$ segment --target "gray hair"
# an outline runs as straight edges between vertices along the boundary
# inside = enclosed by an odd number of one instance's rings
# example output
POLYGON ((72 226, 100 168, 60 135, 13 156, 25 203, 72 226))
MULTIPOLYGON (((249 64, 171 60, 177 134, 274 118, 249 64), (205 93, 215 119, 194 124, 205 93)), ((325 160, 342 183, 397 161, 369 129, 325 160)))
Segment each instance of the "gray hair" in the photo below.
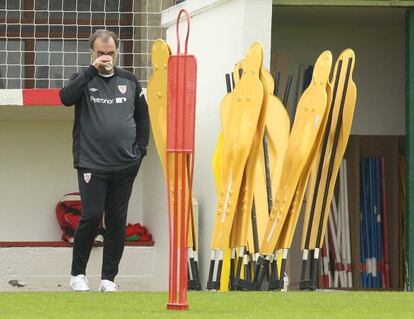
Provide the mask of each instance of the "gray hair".
POLYGON ((98 29, 89 37, 89 41, 90 49, 94 50, 94 43, 97 38, 103 39, 101 40, 106 43, 109 39, 109 38, 113 38, 114 41, 116 46, 116 49, 118 49, 119 43, 118 36, 112 31, 107 30, 103 29, 98 29))

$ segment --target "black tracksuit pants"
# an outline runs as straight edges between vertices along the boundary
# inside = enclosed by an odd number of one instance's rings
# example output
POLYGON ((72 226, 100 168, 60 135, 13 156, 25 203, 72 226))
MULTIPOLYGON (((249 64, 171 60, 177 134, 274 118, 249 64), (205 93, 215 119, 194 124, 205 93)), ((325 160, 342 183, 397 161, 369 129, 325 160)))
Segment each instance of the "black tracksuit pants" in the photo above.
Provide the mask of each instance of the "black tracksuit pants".
POLYGON ((78 227, 75 233, 71 274, 74 276, 81 274, 86 274, 86 268, 98 226, 99 226, 105 212, 105 224, 106 228, 103 252, 103 259, 101 279, 113 281, 118 272, 119 263, 123 254, 128 205, 134 181, 138 171, 141 160, 139 162, 130 167, 116 171, 106 171, 78 168, 78 180, 83 210, 81 219, 78 227))

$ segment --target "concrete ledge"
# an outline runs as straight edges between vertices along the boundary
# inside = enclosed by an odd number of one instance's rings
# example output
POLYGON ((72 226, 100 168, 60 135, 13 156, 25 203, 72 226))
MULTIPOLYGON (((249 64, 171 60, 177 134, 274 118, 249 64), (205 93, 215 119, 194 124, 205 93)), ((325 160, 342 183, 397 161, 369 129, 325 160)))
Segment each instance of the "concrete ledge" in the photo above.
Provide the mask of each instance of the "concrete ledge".
MULTIPOLYGON (((61 290, 63 291, 70 290, 69 283, 70 270, 72 255, 72 250, 65 247, 9 247, 11 248, 0 248, 0 291, 54 291, 61 290), (8 282, 11 280, 17 280, 26 284, 24 287, 19 287, 11 286, 8 282)), ((131 291, 141 290, 145 291, 152 290, 153 281, 155 278, 154 270, 155 258, 155 251, 154 247, 148 247, 126 246, 124 252, 123 257, 121 261, 119 274, 116 279, 122 290, 131 291)), ((90 282, 91 289, 97 289, 99 284, 102 261, 102 247, 94 247, 92 250, 86 274, 90 282)))
MULTIPOLYGON (((21 247, 72 247, 73 245, 67 242, 63 241, 0 241, 0 248, 21 247)), ((127 241, 125 242, 125 246, 154 246, 154 241, 150 240, 152 241, 127 241)))

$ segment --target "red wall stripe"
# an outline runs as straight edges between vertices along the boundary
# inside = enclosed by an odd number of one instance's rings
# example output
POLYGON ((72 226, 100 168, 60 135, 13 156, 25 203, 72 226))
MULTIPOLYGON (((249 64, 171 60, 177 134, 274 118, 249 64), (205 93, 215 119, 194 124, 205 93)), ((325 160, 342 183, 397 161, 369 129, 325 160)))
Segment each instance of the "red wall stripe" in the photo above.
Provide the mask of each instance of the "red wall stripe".
POLYGON ((54 89, 23 89, 23 106, 32 106, 37 105, 37 106, 41 105, 50 106, 57 106, 62 105, 59 95, 60 88, 54 89))

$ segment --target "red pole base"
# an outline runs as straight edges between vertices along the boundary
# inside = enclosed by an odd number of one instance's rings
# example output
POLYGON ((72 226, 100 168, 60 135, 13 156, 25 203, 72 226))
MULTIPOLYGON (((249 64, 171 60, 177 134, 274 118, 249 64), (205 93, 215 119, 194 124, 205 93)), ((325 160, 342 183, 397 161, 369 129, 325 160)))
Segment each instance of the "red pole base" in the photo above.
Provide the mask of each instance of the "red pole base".
POLYGON ((188 304, 171 303, 168 303, 167 306, 167 310, 189 310, 189 308, 188 304))

